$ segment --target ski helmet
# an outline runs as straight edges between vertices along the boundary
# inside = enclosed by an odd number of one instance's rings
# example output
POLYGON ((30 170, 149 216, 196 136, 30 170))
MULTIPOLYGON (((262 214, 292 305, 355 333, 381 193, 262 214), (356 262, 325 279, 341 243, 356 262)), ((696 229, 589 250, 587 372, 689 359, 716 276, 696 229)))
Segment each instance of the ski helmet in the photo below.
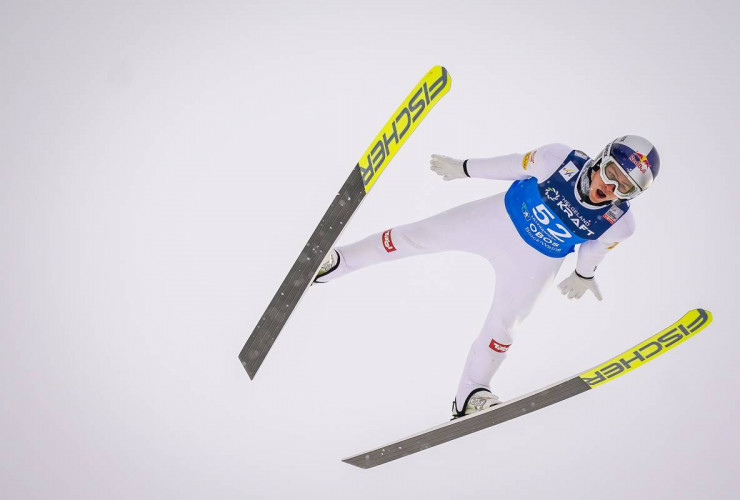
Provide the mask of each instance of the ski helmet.
POLYGON ((658 152, 651 142, 639 136, 627 135, 613 141, 600 153, 594 165, 599 167, 601 179, 606 183, 614 186, 614 192, 617 197, 625 200, 634 198, 648 188, 659 172, 660 162, 658 152))

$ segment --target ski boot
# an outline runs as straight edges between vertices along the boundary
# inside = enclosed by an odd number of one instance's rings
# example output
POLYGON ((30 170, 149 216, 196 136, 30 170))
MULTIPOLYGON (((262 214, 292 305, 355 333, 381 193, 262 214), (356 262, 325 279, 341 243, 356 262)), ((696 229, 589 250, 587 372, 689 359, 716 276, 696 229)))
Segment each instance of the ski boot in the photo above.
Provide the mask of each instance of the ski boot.
POLYGON ((452 409, 452 416, 451 420, 468 415, 472 414, 479 411, 484 410, 501 403, 497 396, 493 394, 488 390, 483 388, 479 388, 471 392, 466 399, 462 411, 458 410, 456 400, 453 400, 452 409))
POLYGON ((336 269, 340 262, 340 257, 337 251, 332 248, 327 255, 321 265, 319 269, 318 273, 314 279, 314 283, 325 283, 322 281, 318 281, 321 277, 325 276, 330 273, 336 269))

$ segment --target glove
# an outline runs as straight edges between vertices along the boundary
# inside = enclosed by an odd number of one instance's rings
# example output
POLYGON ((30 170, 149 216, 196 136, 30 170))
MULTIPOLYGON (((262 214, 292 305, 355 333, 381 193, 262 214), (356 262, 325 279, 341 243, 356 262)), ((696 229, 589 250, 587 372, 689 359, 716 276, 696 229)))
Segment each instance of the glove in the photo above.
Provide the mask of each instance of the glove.
POLYGON ((558 286, 562 295, 567 295, 569 299, 578 299, 582 297, 587 290, 590 290, 599 301, 603 300, 600 290, 594 278, 583 278, 574 271, 570 276, 561 282, 558 286))
POLYGON ((439 175, 446 181, 463 178, 467 178, 468 176, 465 172, 463 165, 464 161, 441 155, 433 154, 430 161, 430 169, 439 175))

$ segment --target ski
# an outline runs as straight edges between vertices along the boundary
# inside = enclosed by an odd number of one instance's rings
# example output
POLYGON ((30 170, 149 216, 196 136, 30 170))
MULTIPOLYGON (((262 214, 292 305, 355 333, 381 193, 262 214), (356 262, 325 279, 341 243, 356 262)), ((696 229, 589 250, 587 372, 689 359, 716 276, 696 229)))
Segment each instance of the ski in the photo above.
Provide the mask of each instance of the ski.
POLYGON ((551 405, 600 386, 633 370, 673 348, 698 333, 712 322, 712 313, 702 309, 695 309, 687 313, 672 325, 623 353, 576 376, 483 411, 459 418, 390 444, 344 459, 346 463, 365 469, 377 466, 507 421, 551 405))
POLYGON ((250 378, 254 377, 276 339, 303 295, 314 279, 323 260, 362 201, 397 152, 437 102, 450 90, 451 77, 443 66, 434 66, 417 84, 383 127, 357 163, 346 181, 337 194, 269 304, 240 353, 239 358, 250 378))

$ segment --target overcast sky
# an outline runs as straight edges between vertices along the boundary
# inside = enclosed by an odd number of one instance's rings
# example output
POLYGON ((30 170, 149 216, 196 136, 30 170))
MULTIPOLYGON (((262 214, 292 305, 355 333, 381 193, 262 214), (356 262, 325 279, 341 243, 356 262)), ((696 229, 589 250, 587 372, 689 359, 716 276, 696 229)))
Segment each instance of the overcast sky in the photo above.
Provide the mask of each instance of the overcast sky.
POLYGON ((0 456, 0 496, 7 498, 429 498, 734 498, 740 495, 738 409, 737 261, 739 76, 735 3, 707 1, 308 2, 262 1, 37 2, 4 0, 0 5, 0 456), (526 152, 546 143, 563 142, 594 155, 618 135, 640 134, 655 142, 663 164, 652 190, 632 204, 638 232, 609 256, 596 273, 605 299, 563 300, 554 285, 575 267, 572 255, 523 325, 492 387, 505 400, 582 372, 647 338, 697 306, 713 311, 715 324, 664 356, 600 389, 496 427, 367 472, 344 464, 340 459, 446 421, 469 345, 478 333, 491 301, 495 276, 484 259, 461 253, 429 255, 363 270, 307 293, 253 382, 236 359, 240 349, 341 184, 379 129, 426 70, 439 63, 449 69, 453 87, 395 157, 340 238, 340 244, 507 189, 507 182, 476 180, 444 182, 427 168, 432 152, 463 158, 526 152))

